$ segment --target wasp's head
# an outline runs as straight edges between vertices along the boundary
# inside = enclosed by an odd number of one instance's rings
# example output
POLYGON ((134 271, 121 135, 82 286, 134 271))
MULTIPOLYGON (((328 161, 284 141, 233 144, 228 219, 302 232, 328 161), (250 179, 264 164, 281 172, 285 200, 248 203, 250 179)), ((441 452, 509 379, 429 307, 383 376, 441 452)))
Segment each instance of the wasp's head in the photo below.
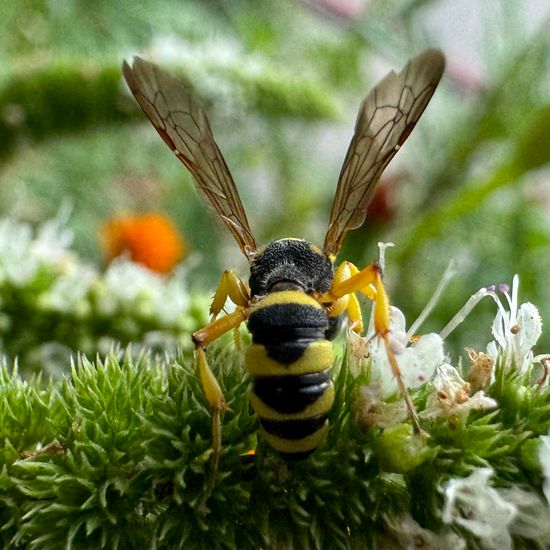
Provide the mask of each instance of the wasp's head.
POLYGON ((320 250, 303 239, 281 239, 268 244, 265 248, 257 253, 251 265, 251 272, 249 280, 251 295, 261 296, 273 292, 285 290, 298 290, 310 294, 316 291, 320 293, 328 291, 331 287, 334 271, 332 261, 320 250))

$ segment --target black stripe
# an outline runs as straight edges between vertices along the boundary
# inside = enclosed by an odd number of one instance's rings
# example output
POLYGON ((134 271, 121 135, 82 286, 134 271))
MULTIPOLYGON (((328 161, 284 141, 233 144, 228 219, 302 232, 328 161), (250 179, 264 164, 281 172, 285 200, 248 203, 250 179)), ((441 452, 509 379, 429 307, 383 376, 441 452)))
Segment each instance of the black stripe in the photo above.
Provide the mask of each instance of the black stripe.
POLYGON ((277 376, 255 377, 253 384, 253 391, 266 405, 280 413, 297 413, 302 411, 308 406, 316 401, 326 390, 331 385, 330 376, 330 368, 323 371, 298 375, 277 376))
POLYGON ((296 330, 299 338, 299 329, 311 329, 322 334, 328 327, 328 318, 324 309, 316 307, 312 305, 296 303, 277 303, 263 307, 260 305, 251 312, 248 322, 248 327, 251 333, 256 334, 267 334, 271 331, 289 331, 296 330))
POLYGON ((279 363, 287 365, 297 361, 303 354, 311 342, 324 338, 329 328, 329 320, 324 310, 310 305, 297 303, 282 303, 263 307, 259 307, 252 312, 248 321, 248 328, 252 335, 253 342, 264 346, 269 357, 279 363))
POLYGON ((308 347, 315 339, 297 339, 299 340, 279 341, 264 344, 267 356, 269 357, 278 363, 285 365, 289 365, 300 359, 308 347))
POLYGON ((276 420, 260 419, 260 422, 265 431, 275 436, 286 439, 293 440, 297 440, 302 439, 314 433, 322 427, 326 422, 326 415, 321 415, 305 419, 291 420, 276 420))

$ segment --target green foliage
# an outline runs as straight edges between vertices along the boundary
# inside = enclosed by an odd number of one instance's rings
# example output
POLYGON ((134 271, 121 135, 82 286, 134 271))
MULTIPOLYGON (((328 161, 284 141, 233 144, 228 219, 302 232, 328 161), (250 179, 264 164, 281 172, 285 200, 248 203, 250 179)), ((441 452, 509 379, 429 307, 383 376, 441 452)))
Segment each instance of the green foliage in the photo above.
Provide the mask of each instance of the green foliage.
MULTIPOLYGON (((442 521, 443 487, 450 478, 463 478, 480 466, 494 468, 494 487, 518 486, 540 492, 542 476, 538 459, 526 460, 526 449, 540 447, 538 435, 547 433, 550 427, 548 414, 542 421, 533 407, 550 409, 550 387, 529 382, 527 376, 506 374, 497 366, 495 382, 486 391, 500 400, 497 411, 472 413, 459 421, 451 416, 422 422, 429 435, 422 439, 425 450, 399 475, 386 457, 410 445, 410 428, 404 423, 383 429, 372 425, 368 430, 358 421, 361 404, 357 396, 370 377, 368 370, 354 374, 344 366, 334 375, 338 398, 331 413, 329 437, 308 460, 286 463, 256 438, 257 420, 250 412, 242 354, 227 342, 214 347, 208 357, 222 384, 230 409, 223 417, 223 450, 215 488, 207 503, 210 512, 203 516, 199 508, 209 470, 211 417, 190 360, 183 356, 175 361, 154 361, 146 355, 139 357, 112 355, 94 364, 83 358, 73 367, 72 378, 43 388, 39 379, 23 382, 15 368, 11 373, 4 364, 0 374, 3 451, 0 490, 1 539, 4 547, 39 548, 134 548, 139 546, 161 548, 283 548, 291 544, 306 548, 367 548, 382 537, 392 537, 391 523, 407 512, 426 529, 450 533, 442 521), (516 394, 524 394, 522 416, 516 413, 516 394), (537 431, 525 429, 532 413, 537 431)), ((534 534, 516 539, 525 544, 534 534)), ((472 533, 458 529, 468 540, 472 533)), ((432 391, 428 385, 417 396, 432 391)))

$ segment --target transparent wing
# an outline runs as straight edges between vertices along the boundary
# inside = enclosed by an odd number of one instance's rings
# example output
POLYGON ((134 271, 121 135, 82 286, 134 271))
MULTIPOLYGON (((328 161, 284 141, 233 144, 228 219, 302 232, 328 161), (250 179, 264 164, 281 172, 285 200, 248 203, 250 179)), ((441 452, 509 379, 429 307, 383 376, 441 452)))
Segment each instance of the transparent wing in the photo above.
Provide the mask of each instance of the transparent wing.
POLYGON ((354 133, 342 167, 331 212, 328 231, 325 238, 324 251, 328 256, 337 256, 347 231, 358 227, 365 221, 367 208, 380 175, 409 135, 429 102, 443 73, 445 62, 443 55, 439 50, 427 50, 410 61, 398 75, 392 71, 372 90, 364 100, 359 111, 354 133))
POLYGON ((232 234, 246 257, 250 260, 257 248, 243 207, 234 182, 223 157, 214 139, 206 115, 193 99, 183 84, 162 70, 157 66, 138 57, 134 57, 132 66, 123 62, 123 75, 138 103, 165 142, 191 173, 198 186, 204 193, 232 234))

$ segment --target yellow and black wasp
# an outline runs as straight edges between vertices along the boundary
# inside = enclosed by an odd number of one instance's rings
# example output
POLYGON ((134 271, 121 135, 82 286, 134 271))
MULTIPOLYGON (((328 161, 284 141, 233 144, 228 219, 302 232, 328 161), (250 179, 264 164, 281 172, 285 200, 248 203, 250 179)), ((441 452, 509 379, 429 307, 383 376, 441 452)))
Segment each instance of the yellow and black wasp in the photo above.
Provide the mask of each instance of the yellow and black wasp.
POLYGON ((360 270, 346 260, 335 269, 335 259, 349 230, 359 227, 365 220, 367 208, 380 175, 407 138, 432 97, 444 70, 444 57, 439 50, 427 50, 411 60, 399 74, 391 72, 368 94, 360 107, 354 133, 341 170, 323 250, 303 239, 287 238, 275 241, 262 248, 257 247, 233 179, 213 136, 206 116, 183 84, 153 64, 136 57, 131 65, 124 63, 123 74, 135 98, 162 138, 189 171, 235 239, 250 265, 250 276, 247 284, 229 270, 223 273, 210 309, 212 321, 193 335, 201 384, 212 411, 213 425, 213 447, 212 468, 215 475, 221 448, 221 413, 225 407, 224 396, 207 362, 205 350, 210 343, 245 321, 253 338, 246 355, 246 364, 253 381, 251 403, 260 420, 261 429, 266 442, 288 459, 305 457, 319 445, 328 427, 327 416, 333 402, 333 389, 330 373, 334 358, 331 341, 339 328, 341 316, 346 313, 354 331, 362 332, 361 314, 356 291, 374 301, 374 327, 376 336, 384 342, 389 362, 407 405, 414 431, 421 432, 416 413, 402 380, 398 364, 389 342, 390 318, 389 300, 381 279, 381 268, 375 263, 360 270), (235 304, 236 310, 217 319, 228 298, 235 304))

